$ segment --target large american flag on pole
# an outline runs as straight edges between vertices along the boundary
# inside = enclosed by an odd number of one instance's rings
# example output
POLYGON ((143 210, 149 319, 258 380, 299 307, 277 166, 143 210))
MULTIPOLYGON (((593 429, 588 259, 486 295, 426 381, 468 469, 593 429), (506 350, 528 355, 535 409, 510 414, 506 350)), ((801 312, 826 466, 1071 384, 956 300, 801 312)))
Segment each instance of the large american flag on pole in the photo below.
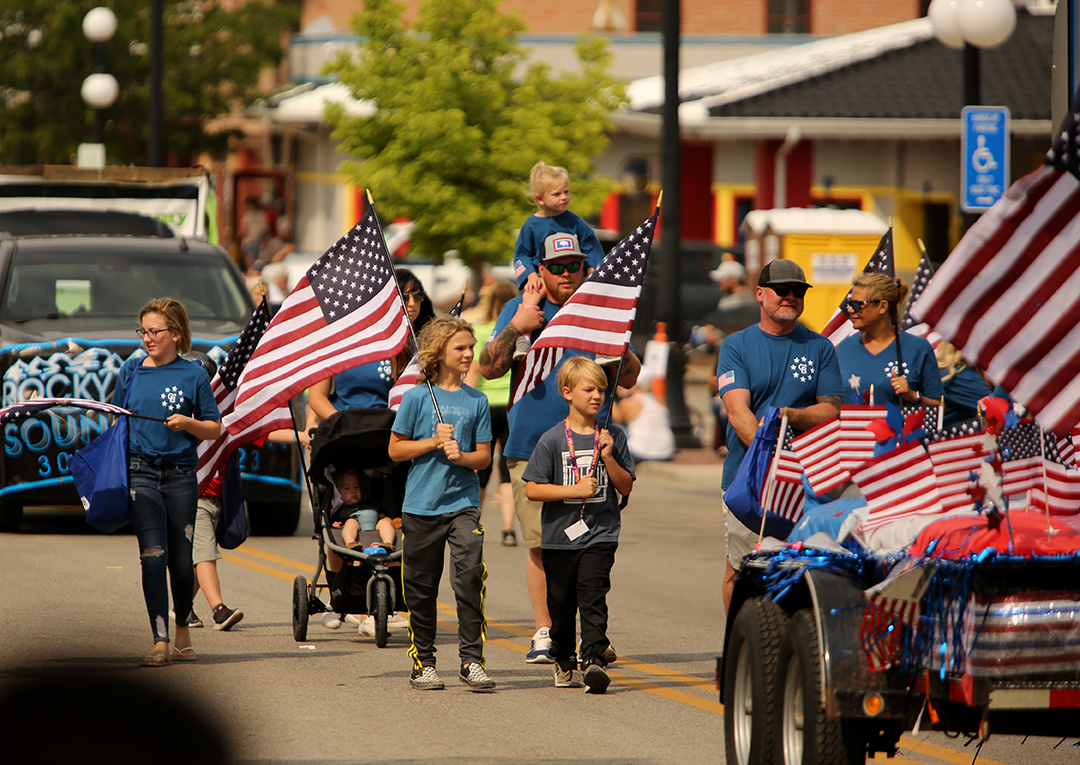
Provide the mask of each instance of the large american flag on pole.
MULTIPOLYGON (((292 429, 294 425, 290 408, 286 405, 273 408, 263 417, 255 421, 241 432, 234 434, 226 431, 218 439, 211 441, 203 440, 198 443, 198 466, 197 470, 200 492, 204 491, 211 480, 223 470, 232 454, 238 447, 258 439, 267 432, 282 428, 292 429)), ((270 322, 268 302, 264 299, 257 307, 229 353, 218 369, 211 385, 219 411, 223 419, 233 412, 236 400, 236 389, 240 376, 263 336, 270 322)))
POLYGON ((510 400, 511 406, 525 396, 559 365, 566 348, 610 356, 622 356, 629 342, 658 214, 658 210, 614 247, 604 258, 599 265, 545 327, 522 362, 510 400))
POLYGON ((971 363, 984 369, 989 378, 1009 391, 1012 398, 1026 406, 1045 429, 1063 435, 1080 422, 1080 147, 1078 135, 1080 101, 1075 101, 1041 167, 1013 184, 999 201, 976 222, 947 259, 912 311, 957 346, 971 363))
MULTIPOLYGON (((862 273, 882 273, 895 278, 894 253, 892 231, 891 226, 882 237, 875 251, 867 263, 862 273)), ((847 315, 848 297, 845 296, 825 327, 821 334, 830 340, 835 346, 855 331, 847 315)))
POLYGON ((355 366, 392 357, 406 344, 409 331, 408 318, 400 296, 382 233, 372 204, 360 222, 322 255, 292 290, 274 317, 239 380, 235 411, 224 420, 230 433, 240 434, 308 386, 355 366))

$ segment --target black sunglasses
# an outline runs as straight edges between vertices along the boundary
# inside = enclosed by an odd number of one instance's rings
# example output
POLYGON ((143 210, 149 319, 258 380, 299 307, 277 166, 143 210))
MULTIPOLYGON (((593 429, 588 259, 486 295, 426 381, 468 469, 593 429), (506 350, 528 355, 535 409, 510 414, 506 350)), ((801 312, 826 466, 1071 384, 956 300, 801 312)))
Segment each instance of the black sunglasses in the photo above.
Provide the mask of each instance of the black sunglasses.
POLYGON ((852 313, 860 313, 865 307, 882 301, 879 300, 873 300, 860 301, 848 298, 847 302, 848 308, 852 313))
POLYGON ((571 273, 576 273, 582 267, 582 261, 578 260, 567 264, 546 264, 545 267, 549 272, 556 276, 560 275, 565 271, 571 273))
POLYGON ((787 284, 775 285, 769 284, 768 287, 773 290, 777 297, 784 298, 793 293, 795 297, 800 299, 804 297, 808 288, 806 285, 793 285, 787 284))

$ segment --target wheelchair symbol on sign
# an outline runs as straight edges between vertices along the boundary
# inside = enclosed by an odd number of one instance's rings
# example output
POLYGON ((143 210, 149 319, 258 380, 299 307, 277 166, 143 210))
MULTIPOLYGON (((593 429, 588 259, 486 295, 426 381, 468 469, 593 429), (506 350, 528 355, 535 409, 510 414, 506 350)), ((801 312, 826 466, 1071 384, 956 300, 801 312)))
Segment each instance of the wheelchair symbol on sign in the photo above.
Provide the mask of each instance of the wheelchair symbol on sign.
POLYGON ((985 136, 981 135, 977 137, 977 147, 972 154, 971 161, 973 169, 978 173, 986 173, 996 168, 998 165, 993 156, 992 152, 985 146, 986 140, 985 136))

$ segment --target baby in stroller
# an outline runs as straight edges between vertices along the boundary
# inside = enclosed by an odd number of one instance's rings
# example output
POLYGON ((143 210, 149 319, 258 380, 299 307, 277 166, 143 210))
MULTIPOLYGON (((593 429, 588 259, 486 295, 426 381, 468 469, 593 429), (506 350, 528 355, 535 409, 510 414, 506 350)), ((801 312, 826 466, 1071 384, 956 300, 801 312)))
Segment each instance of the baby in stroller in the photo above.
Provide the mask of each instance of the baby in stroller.
POLYGON ((340 528, 345 546, 350 549, 360 548, 367 554, 389 553, 394 551, 395 527, 392 519, 369 504, 365 505, 361 503, 363 498, 359 474, 354 470, 346 468, 337 470, 332 474, 332 480, 344 503, 336 510, 332 523, 333 527, 340 528), (364 543, 359 540, 360 532, 378 531, 380 542, 364 547, 364 543))

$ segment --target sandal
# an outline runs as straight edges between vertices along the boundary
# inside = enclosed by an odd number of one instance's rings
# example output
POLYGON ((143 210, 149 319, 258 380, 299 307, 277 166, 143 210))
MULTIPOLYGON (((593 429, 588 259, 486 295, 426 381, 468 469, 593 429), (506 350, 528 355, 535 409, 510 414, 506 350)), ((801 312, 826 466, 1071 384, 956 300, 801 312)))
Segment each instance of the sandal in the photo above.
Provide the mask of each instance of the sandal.
POLYGON ((139 666, 144 667, 161 667, 165 666, 170 662, 167 654, 157 653, 143 657, 140 661, 139 666))
POLYGON ((180 649, 178 648, 173 648, 171 659, 174 661, 181 661, 188 662, 195 661, 196 657, 192 646, 180 649))
POLYGON ((363 543, 358 541, 354 541, 346 544, 347 549, 353 550, 358 549, 363 547, 363 543))

